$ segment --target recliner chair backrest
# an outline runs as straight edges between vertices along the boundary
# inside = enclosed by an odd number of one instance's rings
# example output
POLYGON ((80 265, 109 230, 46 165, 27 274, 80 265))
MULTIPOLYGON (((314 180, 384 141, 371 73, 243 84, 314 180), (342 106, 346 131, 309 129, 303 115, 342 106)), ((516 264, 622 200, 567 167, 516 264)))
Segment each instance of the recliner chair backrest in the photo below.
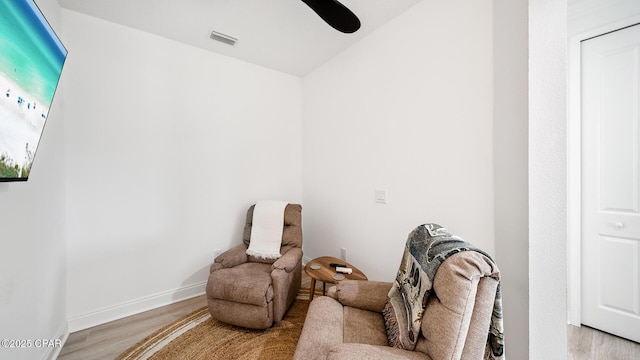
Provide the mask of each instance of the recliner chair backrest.
MULTIPOLYGON (((302 206, 299 204, 288 204, 285 208, 284 214, 283 235, 281 247, 287 246, 301 248, 302 246, 302 206)), ((250 242, 253 214, 255 205, 252 205, 247 212, 246 221, 243 234, 243 241, 246 246, 249 247, 250 242)), ((267 262, 272 263, 276 260, 270 259, 260 259, 250 256, 250 260, 252 261, 267 262)))
POLYGON ((421 329, 421 335, 416 346, 416 350, 425 353, 433 360, 448 359, 482 359, 485 349, 498 284, 500 276, 499 271, 487 257, 478 252, 472 251, 465 251, 452 255, 440 265, 434 280, 432 292, 429 297, 422 320, 421 329))

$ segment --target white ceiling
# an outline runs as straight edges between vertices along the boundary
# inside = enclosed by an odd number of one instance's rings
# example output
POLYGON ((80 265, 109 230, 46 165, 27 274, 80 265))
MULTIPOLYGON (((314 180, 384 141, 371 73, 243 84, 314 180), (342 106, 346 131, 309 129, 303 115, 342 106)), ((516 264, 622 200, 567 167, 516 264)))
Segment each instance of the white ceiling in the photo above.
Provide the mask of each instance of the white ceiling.
POLYGON ((361 20, 362 28, 353 34, 343 34, 333 29, 322 20, 301 0, 59 0, 60 5, 64 8, 151 33, 218 53, 298 76, 303 76, 411 7, 421 0, 342 0, 341 3, 351 9, 361 20), (233 46, 212 40, 208 37, 213 30, 235 37, 239 41, 233 46))

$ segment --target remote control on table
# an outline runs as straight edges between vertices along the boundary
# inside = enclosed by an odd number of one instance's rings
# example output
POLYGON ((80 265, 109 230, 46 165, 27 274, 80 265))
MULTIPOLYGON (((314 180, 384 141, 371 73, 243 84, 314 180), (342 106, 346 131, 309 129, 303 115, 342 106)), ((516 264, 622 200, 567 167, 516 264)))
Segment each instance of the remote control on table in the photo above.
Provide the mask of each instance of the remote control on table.
POLYGON ((329 263, 330 267, 347 267, 347 265, 346 264, 334 263, 330 263, 330 265, 329 263))

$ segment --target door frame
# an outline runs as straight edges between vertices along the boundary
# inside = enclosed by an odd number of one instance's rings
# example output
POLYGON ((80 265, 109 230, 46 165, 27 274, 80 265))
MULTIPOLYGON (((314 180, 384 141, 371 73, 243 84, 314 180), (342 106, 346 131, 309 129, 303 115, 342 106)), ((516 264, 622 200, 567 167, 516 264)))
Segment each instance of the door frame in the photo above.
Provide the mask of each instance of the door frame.
POLYGON ((582 214, 581 205, 581 163, 582 159, 581 148, 581 42, 586 40, 631 26, 640 23, 640 13, 617 21, 613 22, 570 37, 568 45, 569 58, 568 77, 567 154, 567 306, 568 323, 575 326, 581 326, 581 266, 582 262, 581 255, 582 246, 581 221, 582 214))

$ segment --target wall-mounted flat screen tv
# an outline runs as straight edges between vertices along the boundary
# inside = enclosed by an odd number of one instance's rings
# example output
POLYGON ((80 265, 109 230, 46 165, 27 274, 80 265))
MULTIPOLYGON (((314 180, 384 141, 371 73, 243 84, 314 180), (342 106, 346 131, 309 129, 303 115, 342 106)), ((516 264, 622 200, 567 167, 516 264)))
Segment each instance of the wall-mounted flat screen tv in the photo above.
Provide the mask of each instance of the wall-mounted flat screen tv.
POLYGON ((67 51, 33 0, 0 0, 0 181, 24 181, 28 179, 34 159, 44 128, 67 54, 67 51))

